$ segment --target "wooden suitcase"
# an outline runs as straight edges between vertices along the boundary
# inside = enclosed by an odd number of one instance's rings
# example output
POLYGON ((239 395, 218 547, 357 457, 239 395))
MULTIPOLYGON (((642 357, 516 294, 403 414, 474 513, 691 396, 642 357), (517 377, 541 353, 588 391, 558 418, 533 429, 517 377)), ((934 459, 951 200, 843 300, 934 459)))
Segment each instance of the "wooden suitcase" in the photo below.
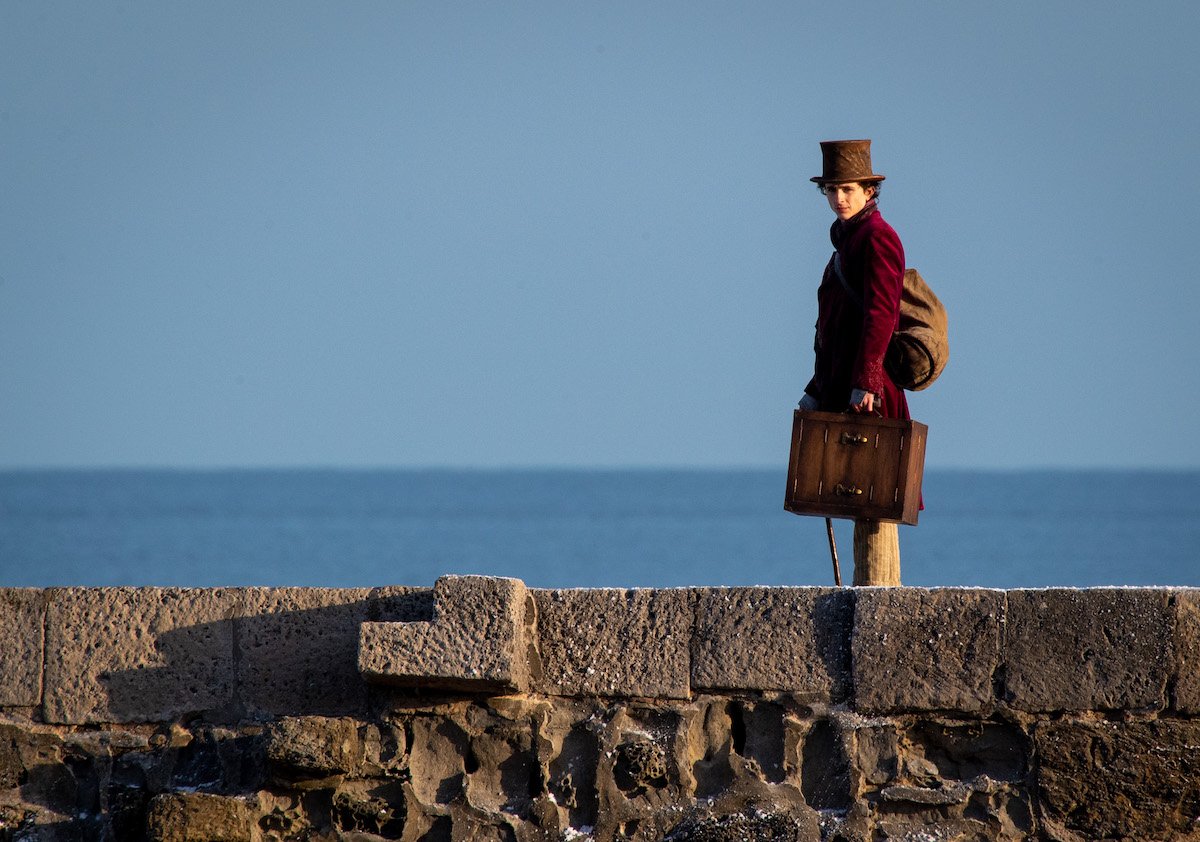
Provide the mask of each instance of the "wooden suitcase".
POLYGON ((856 519, 871 519, 915 525, 918 519, 925 452, 927 426, 919 422, 856 414, 844 414, 795 410, 785 502, 785 509, 797 514, 856 519))

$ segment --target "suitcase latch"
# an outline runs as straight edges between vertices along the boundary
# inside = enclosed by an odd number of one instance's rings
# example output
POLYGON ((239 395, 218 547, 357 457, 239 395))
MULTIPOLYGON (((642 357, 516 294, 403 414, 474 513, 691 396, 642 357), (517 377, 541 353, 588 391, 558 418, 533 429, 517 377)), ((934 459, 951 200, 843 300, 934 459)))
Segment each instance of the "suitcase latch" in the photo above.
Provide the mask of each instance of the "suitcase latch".
POLYGON ((835 494, 843 496, 857 496, 862 495, 863 490, 853 485, 846 486, 841 483, 838 483, 835 488, 835 494))
POLYGON ((868 441, 868 437, 860 433, 842 432, 840 436, 840 443, 845 444, 866 444, 868 441))

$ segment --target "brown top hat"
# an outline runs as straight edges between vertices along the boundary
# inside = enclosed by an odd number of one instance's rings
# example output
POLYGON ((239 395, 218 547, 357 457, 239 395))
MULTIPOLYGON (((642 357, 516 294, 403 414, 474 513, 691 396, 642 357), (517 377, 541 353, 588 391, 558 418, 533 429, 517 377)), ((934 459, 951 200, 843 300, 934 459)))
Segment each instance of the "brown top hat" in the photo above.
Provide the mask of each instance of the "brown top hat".
POLYGON ((870 153, 871 140, 866 139, 858 140, 820 141, 823 161, 823 175, 809 179, 818 184, 833 184, 840 183, 884 180, 885 176, 872 172, 870 153))

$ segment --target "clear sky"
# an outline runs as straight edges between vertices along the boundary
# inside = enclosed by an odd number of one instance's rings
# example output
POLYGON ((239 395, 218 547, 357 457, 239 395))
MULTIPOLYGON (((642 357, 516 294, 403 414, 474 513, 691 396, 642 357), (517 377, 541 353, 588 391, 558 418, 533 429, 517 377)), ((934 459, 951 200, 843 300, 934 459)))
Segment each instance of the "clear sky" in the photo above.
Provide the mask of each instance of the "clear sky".
POLYGON ((818 276, 829 254, 830 210, 807 178, 820 172, 819 139, 872 137, 875 169, 887 175, 881 208, 950 312, 952 359, 942 381, 910 399, 914 416, 930 425, 929 467, 1200 466, 1200 353, 1197 348, 1200 133, 1200 5, 1193 2, 817 3, 800 2, 50 3, 0 2, 0 466, 784 466, 792 411, 810 374, 818 276))

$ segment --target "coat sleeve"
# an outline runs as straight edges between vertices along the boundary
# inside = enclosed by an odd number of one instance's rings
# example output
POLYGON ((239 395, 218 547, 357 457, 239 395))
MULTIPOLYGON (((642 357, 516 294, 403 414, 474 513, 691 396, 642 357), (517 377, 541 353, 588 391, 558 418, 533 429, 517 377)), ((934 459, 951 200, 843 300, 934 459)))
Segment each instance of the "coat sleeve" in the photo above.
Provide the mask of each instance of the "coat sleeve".
POLYGON ((805 387, 804 392, 820 401, 823 396, 824 387, 822 372, 828 371, 828 365, 823 356, 830 352, 825 349, 821 340, 821 322, 822 292, 832 272, 833 261, 832 257, 824 270, 821 283, 818 288, 818 319, 814 327, 813 351, 814 355, 814 372, 813 376, 805 387))
POLYGON ((889 226, 871 232, 864 251, 863 314, 862 337, 853 370, 852 381, 855 387, 879 394, 883 394, 887 378, 883 366, 884 356, 898 323, 905 262, 903 248, 898 237, 889 226))

